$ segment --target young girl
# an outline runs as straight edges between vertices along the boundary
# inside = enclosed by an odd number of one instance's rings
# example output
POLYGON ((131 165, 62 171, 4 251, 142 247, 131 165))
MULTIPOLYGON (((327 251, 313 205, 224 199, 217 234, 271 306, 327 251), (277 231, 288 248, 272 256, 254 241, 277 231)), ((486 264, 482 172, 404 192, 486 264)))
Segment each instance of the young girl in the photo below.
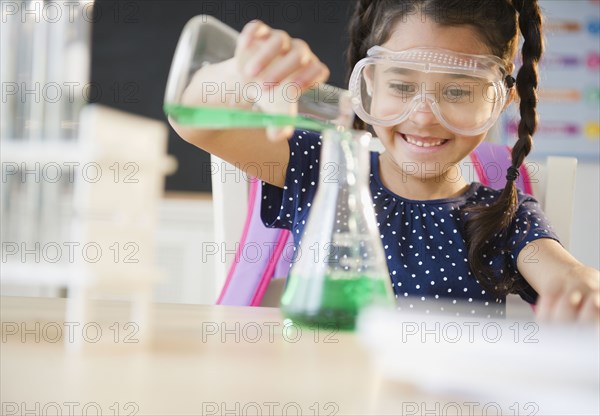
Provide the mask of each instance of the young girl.
MULTIPOLYGON (((530 151, 537 124, 537 65, 543 49, 541 12, 536 0, 360 0, 350 23, 350 44, 346 53, 352 74, 350 88, 357 110, 356 128, 366 128, 367 121, 385 148, 385 152, 371 154, 370 188, 396 297, 423 300, 444 299, 456 302, 478 302, 488 308, 488 315, 503 315, 506 294, 517 293, 530 303, 537 303, 536 312, 540 319, 563 320, 598 320, 600 315, 599 272, 578 262, 560 244, 534 198, 517 192, 514 181, 525 158, 530 151), (497 191, 456 178, 456 165, 479 145, 504 108, 518 94, 520 104, 519 138, 512 151, 512 167, 508 169, 506 188, 497 191), (511 78, 520 32, 523 36, 522 61, 516 80, 511 78)), ((267 226, 291 229, 297 244, 302 234, 318 182, 321 143, 319 133, 289 130, 193 130, 172 124, 179 134, 191 143, 240 167, 251 166, 255 176, 257 163, 265 167, 258 172, 263 185, 262 218, 267 226)), ((210 81, 228 85, 252 81, 262 83, 266 89, 294 81, 304 90, 327 79, 330 73, 304 42, 255 20, 243 28, 234 59, 200 70, 183 98, 190 105, 232 105, 248 108, 251 103, 200 100, 198 83, 210 81)), ((264 111, 282 111, 282 103, 263 103, 264 111)))

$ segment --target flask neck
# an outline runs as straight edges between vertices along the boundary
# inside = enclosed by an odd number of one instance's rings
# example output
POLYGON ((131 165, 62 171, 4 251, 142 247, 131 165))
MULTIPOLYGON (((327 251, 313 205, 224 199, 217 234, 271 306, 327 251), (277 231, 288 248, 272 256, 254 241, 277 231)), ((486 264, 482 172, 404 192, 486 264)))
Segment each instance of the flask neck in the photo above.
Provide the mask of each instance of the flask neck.
POLYGON ((371 134, 365 131, 350 130, 342 131, 331 129, 323 131, 323 144, 321 158, 320 171, 321 181, 320 186, 331 187, 338 187, 342 186, 356 188, 364 187, 367 188, 370 163, 368 147, 371 138, 371 134))

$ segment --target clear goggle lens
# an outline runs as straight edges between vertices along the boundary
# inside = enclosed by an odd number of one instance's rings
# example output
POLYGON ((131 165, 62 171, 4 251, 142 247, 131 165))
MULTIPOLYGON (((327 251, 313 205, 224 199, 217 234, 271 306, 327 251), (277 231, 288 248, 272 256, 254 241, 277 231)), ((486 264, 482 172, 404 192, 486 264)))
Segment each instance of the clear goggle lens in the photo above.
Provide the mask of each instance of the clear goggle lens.
POLYGON ((467 55, 420 49, 394 53, 382 53, 383 48, 376 47, 379 54, 370 52, 373 56, 361 60, 356 66, 351 77, 350 88, 354 98, 353 103, 356 112, 366 123, 385 126, 391 126, 405 121, 415 112, 432 112, 443 126, 456 133, 466 135, 476 135, 488 129, 496 121, 504 106, 508 91, 504 82, 504 72, 499 63, 492 56, 476 56, 476 60, 467 55))

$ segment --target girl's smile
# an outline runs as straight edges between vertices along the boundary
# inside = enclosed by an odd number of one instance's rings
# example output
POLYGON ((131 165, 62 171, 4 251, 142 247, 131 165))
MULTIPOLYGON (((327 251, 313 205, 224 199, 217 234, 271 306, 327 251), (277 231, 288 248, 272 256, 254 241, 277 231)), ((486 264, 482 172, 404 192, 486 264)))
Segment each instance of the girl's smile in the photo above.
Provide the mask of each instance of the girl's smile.
POLYGON ((448 139, 430 136, 422 136, 398 132, 395 132, 395 136, 396 142, 406 147, 408 151, 423 154, 428 154, 437 152, 443 150, 449 141, 448 139))

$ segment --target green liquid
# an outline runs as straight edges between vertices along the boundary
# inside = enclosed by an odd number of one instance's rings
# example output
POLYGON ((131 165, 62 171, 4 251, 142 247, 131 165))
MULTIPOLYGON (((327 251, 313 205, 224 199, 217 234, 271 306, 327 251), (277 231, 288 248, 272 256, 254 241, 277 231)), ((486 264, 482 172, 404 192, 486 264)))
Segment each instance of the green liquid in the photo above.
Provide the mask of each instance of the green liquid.
POLYGON ((329 122, 301 116, 294 116, 279 114, 270 114, 245 110, 215 107, 188 107, 179 105, 165 104, 163 108, 165 113, 170 116, 179 124, 193 127, 214 129, 237 128, 258 128, 273 127, 294 126, 297 128, 315 131, 321 131, 333 125, 329 122))
POLYGON ((358 314, 364 307, 375 304, 393 306, 393 301, 389 296, 385 279, 375 279, 364 276, 348 279, 325 278, 323 282, 322 295, 319 308, 315 310, 303 309, 296 299, 307 299, 311 292, 311 287, 316 281, 299 277, 290 276, 289 285, 282 299, 282 310, 285 316, 298 325, 311 327, 332 328, 342 330, 354 330, 358 314))

